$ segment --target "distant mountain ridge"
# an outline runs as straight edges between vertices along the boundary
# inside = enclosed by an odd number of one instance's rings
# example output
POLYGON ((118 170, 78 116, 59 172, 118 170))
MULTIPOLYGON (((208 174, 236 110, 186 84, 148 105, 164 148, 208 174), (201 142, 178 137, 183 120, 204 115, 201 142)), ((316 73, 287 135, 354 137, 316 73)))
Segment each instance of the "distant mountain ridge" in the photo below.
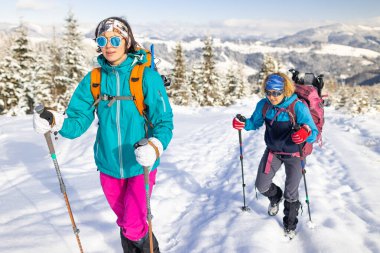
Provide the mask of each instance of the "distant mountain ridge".
MULTIPOLYGON (((219 37, 213 36, 216 57, 219 64, 224 66, 242 64, 245 68, 250 80, 255 80, 254 76, 259 70, 265 54, 270 54, 287 67, 296 68, 303 72, 310 71, 317 73, 324 73, 327 78, 333 78, 344 83, 363 85, 371 85, 379 83, 380 77, 380 27, 374 27, 340 24, 329 25, 306 29, 290 35, 270 39, 249 33, 245 36, 236 36, 226 33, 221 33, 219 37)), ((172 27, 156 29, 137 26, 134 31, 138 41, 145 45, 153 42, 156 47, 156 55, 165 62, 164 68, 171 69, 173 62, 173 50, 177 41, 181 41, 183 46, 185 55, 189 62, 188 66, 201 59, 203 43, 202 39, 209 35, 207 31, 199 30, 199 32, 173 31, 172 27)), ((53 29, 51 25, 44 27, 28 24, 29 31, 28 36, 32 38, 47 39, 51 38, 53 29)), ((7 38, 17 25, 0 23, 0 43, 7 38)), ((80 30, 86 38, 93 38, 94 27, 90 25, 81 25, 80 30)), ((58 37, 63 33, 63 27, 59 26, 56 31, 58 37)))
POLYGON ((269 43, 276 46, 282 46, 286 45, 297 46, 301 45, 304 46, 308 46, 312 45, 316 43, 326 43, 337 44, 373 50, 380 52, 380 27, 355 26, 351 25, 339 24, 335 24, 333 25, 323 26, 315 28, 307 29, 299 32, 293 35, 283 37, 279 39, 270 41, 269 43))

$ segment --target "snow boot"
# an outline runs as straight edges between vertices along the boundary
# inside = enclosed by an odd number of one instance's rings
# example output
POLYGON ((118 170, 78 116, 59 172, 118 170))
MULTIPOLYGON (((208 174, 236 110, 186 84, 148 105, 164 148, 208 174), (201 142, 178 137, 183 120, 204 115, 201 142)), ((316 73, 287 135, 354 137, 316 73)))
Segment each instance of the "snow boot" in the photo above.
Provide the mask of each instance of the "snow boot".
POLYGON ((269 206, 268 207, 268 213, 270 216, 274 216, 278 213, 279 209, 279 205, 282 199, 283 193, 280 187, 279 187, 273 183, 272 183, 268 191, 261 193, 265 196, 269 198, 270 202, 269 206))
POLYGON ((294 202, 290 202, 286 200, 284 202, 284 215, 283 221, 284 229, 288 231, 295 231, 298 222, 297 215, 298 217, 298 212, 301 205, 301 204, 298 200, 294 202))
MULTIPOLYGON (((123 253, 150 253, 149 237, 148 234, 139 240, 138 241, 134 241, 130 240, 123 235, 122 230, 120 230, 120 233, 123 250, 123 253)), ((158 246, 158 242, 156 238, 153 233, 153 252, 156 253, 160 253, 159 247, 158 246)))
POLYGON ((279 209, 279 205, 282 200, 282 198, 276 203, 270 203, 268 207, 268 215, 273 216, 274 216, 278 213, 279 209))
POLYGON ((290 240, 294 238, 296 235, 296 234, 295 230, 284 229, 284 236, 288 237, 290 240))
POLYGON ((120 234, 122 247, 123 249, 123 253, 141 253, 140 249, 136 246, 134 242, 126 238, 123 234, 121 228, 120 230, 120 234))
MULTIPOLYGON (((139 240, 138 244, 135 245, 140 249, 141 249, 141 253, 149 253, 150 251, 150 243, 148 233, 145 237, 139 240)), ((160 252, 157 239, 156 238, 154 235, 154 233, 152 233, 153 237, 153 252, 156 253, 160 253, 160 252)))

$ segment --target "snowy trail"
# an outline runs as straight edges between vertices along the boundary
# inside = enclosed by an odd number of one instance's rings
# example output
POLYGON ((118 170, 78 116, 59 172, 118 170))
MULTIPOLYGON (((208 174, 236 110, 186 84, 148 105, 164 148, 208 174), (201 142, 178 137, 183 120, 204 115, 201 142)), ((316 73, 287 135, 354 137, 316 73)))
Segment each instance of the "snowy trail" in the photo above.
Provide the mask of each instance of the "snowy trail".
MULTIPOLYGON (((286 241, 282 235, 282 203, 277 217, 269 217, 266 212, 268 200, 255 192, 254 185, 258 164, 265 147, 263 140, 264 127, 258 131, 243 132, 244 172, 246 187, 246 202, 252 211, 243 213, 240 209, 243 203, 238 132, 231 127, 231 119, 237 112, 249 116, 256 101, 249 100, 228 108, 211 108, 195 109, 175 106, 175 127, 173 140, 163 157, 152 199, 153 229, 160 243, 162 252, 177 253, 284 252, 380 252, 380 202, 377 194, 380 177, 380 132, 377 125, 380 119, 378 114, 353 118, 327 109, 323 148, 317 147, 307 161, 307 180, 313 221, 317 226, 313 231, 307 227, 308 217, 303 182, 300 186, 300 199, 303 204, 303 214, 299 218, 298 235, 292 242, 286 241)), ((0 117, 0 242, 0 252, 12 253, 31 252, 79 252, 51 160, 43 138, 32 131, 31 116, 14 118, 0 117)), ((115 224, 115 216, 108 206, 99 184, 98 173, 94 167, 92 149, 96 127, 95 123, 87 133, 75 140, 60 139, 55 143, 57 154, 76 222, 81 231, 80 235, 85 252, 121 252, 118 229, 115 224)), ((275 183, 283 187, 285 176, 282 168, 275 178, 275 183)))
MULTIPOLYGON (((319 157, 315 169, 318 173, 315 177, 314 188, 310 189, 317 194, 318 202, 315 210, 318 214, 319 222, 323 227, 323 233, 334 239, 335 243, 342 245, 338 250, 354 252, 380 252, 379 241, 380 236, 379 201, 370 197, 375 195, 378 183, 380 179, 380 173, 373 173, 380 165, 379 153, 374 150, 379 147, 379 132, 378 127, 372 128, 364 127, 360 121, 354 123, 350 121, 350 117, 339 115, 332 111, 327 116, 327 121, 325 129, 325 146, 315 154, 314 158, 319 157), (346 231, 351 231, 347 235, 346 231), (363 239, 361 235, 366 235, 363 239), (376 145, 368 145, 371 143, 376 145), (346 236, 338 236, 343 234, 346 236)), ((334 249, 335 244, 331 242, 324 245, 328 249, 334 249)))
MULTIPOLYGON (((175 241, 175 245, 166 249, 169 252, 250 252, 256 251, 275 252, 282 249, 281 227, 282 213, 275 218, 275 222, 266 216, 267 199, 260 197, 256 201, 253 187, 257 167, 264 149, 263 144, 263 130, 256 132, 243 132, 244 159, 247 202, 251 209, 252 213, 243 213, 239 211, 242 201, 242 192, 237 132, 219 128, 230 124, 232 114, 217 116, 219 120, 208 120, 208 125, 182 133, 192 137, 191 143, 179 139, 175 140, 186 144, 174 145, 176 147, 181 146, 181 150, 175 149, 175 155, 181 154, 186 173, 192 175, 191 187, 181 184, 183 190, 196 187, 195 194, 187 197, 192 200, 187 207, 179 213, 174 223, 178 227, 182 226, 187 227, 188 231, 174 229, 168 238, 175 241), (258 239, 254 239, 255 223, 261 223, 270 230, 278 231, 278 238, 268 237, 271 241, 276 241, 281 244, 275 246, 262 244, 262 236, 257 232, 258 239), (182 238, 193 238, 190 242, 177 242, 182 238), (239 234, 254 234, 239 239, 239 234), (198 230, 198 236, 191 235, 198 230), (193 229, 184 224, 192 224, 193 229), (267 222, 257 221, 259 218, 267 222), (200 181, 195 178, 200 175, 200 181), (207 229, 210 225, 214 229, 207 229)), ((303 214, 300 218, 298 238, 291 244, 303 252, 335 252, 339 251, 360 252, 379 252, 379 229, 378 202, 368 201, 368 195, 375 187, 380 175, 372 174, 370 170, 380 165, 378 154, 372 150, 380 139, 359 131, 357 124, 349 127, 342 123, 349 120, 328 110, 324 138, 324 144, 322 148, 317 147, 314 154, 308 158, 306 175, 311 203, 311 213, 316 229, 311 231, 306 224, 308 220, 307 206, 305 201, 303 180, 300 187, 300 199, 303 203, 303 214), (367 181, 361 174, 367 171, 370 178, 375 176, 368 187, 367 181), (326 236, 333 239, 319 245, 321 240, 325 241, 326 236), (357 136, 352 140, 352 132, 357 132, 357 136), (366 147, 366 143, 373 143, 372 147, 366 147), (362 238, 363 233, 368 236, 362 238)), ((283 186, 285 177, 282 170, 274 181, 283 186)), ((178 160, 167 160, 181 166, 178 160)), ((212 115, 206 115, 208 119, 213 119, 212 115)), ((169 230, 162 234, 168 235, 169 230)), ((179 195, 186 199, 186 195, 179 195)), ((380 136, 377 131, 375 136, 380 136)))

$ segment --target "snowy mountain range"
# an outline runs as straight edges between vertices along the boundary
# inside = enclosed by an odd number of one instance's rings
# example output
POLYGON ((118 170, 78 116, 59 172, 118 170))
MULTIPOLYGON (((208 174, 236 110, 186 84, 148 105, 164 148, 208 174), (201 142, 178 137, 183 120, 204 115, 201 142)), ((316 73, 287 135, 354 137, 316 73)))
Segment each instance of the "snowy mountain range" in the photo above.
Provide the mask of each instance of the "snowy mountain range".
MULTIPOLYGON (((304 72, 323 73, 326 78, 331 78, 338 81, 357 85, 371 85, 379 83, 380 77, 380 27, 340 24, 334 24, 304 30, 288 35, 277 38, 273 37, 261 36, 253 31, 247 31, 246 35, 226 33, 215 28, 211 33, 206 29, 199 28, 198 32, 187 28, 175 29, 173 25, 163 28, 136 26, 134 30, 137 40, 145 46, 151 43, 155 43, 156 51, 156 56, 160 58, 162 62, 161 68, 166 69, 172 68, 173 58, 173 50, 177 41, 181 41, 189 67, 195 62, 201 59, 203 42, 201 41, 210 34, 214 37, 214 47, 219 69, 223 70, 232 66, 243 66, 245 74, 252 83, 256 80, 255 76, 260 68, 265 54, 269 54, 281 62, 285 68, 296 68, 304 72)), ((37 42, 51 38, 53 29, 49 27, 43 27, 36 25, 28 24, 30 38, 37 42)), ((10 35, 7 35, 17 26, 0 22, 0 43, 10 35)), ((81 25, 80 30, 89 41, 93 38, 93 25, 81 25)), ((59 26, 56 30, 58 37, 62 32, 63 26, 59 26)), ((89 55, 90 59, 94 55, 89 55)))

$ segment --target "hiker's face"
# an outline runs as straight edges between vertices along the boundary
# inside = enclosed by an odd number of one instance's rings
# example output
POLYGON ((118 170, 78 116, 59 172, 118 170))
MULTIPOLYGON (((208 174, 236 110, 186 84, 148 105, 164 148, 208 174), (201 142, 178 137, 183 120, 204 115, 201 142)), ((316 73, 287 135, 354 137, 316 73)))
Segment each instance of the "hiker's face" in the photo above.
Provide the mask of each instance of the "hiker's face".
POLYGON ((280 92, 277 90, 266 90, 266 95, 268 99, 271 103, 272 105, 276 105, 280 103, 284 99, 284 95, 285 96, 283 91, 281 92, 280 92))
POLYGON ((100 35, 103 36, 107 39, 107 44, 103 47, 101 47, 101 51, 104 56, 111 65, 117 65, 121 63, 126 57, 126 52, 125 54, 126 48, 126 42, 125 40, 119 33, 111 31, 107 31, 100 35), (118 47, 114 47, 110 41, 112 36, 113 37, 116 36, 120 37, 121 41, 120 45, 118 47))

